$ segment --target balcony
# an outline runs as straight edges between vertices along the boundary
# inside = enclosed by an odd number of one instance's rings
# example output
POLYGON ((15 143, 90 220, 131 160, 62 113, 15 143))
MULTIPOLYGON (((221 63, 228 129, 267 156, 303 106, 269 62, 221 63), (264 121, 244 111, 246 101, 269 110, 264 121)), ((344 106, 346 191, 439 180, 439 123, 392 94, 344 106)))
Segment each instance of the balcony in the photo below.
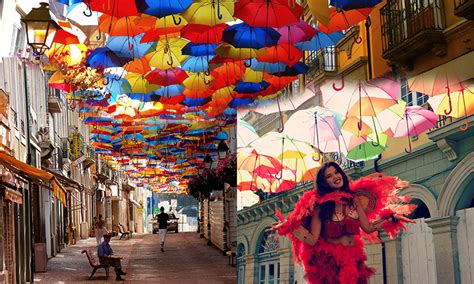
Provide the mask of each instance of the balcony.
POLYGON ((382 56, 393 64, 401 68, 409 70, 413 68, 413 60, 418 56, 431 52, 438 56, 442 56, 446 54, 447 50, 446 40, 443 31, 445 27, 443 16, 442 0, 414 0, 410 1, 400 0, 389 0, 386 5, 381 8, 380 12, 381 14, 383 54, 382 56))
POLYGON ((59 98, 55 95, 49 95, 48 98, 48 111, 51 113, 61 113, 63 109, 62 104, 59 98))
POLYGON ((306 83, 314 82, 315 83, 319 83, 323 81, 329 77, 333 77, 337 75, 336 52, 336 48, 333 46, 317 51, 310 51, 306 59, 306 63, 309 67, 309 71, 306 75, 306 83))
POLYGON ((455 15, 459 17, 463 17, 469 20, 474 20, 474 0, 454 0, 454 6, 455 10, 454 11, 455 15))

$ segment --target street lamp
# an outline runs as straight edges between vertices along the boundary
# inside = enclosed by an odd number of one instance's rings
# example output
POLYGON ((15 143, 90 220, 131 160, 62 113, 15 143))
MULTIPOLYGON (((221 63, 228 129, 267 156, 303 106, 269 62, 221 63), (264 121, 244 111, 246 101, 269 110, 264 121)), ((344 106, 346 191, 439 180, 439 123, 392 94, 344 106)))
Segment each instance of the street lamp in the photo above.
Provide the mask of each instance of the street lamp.
POLYGON ((204 165, 205 169, 209 169, 207 170, 211 169, 211 166, 213 162, 213 159, 209 156, 211 155, 207 154, 206 155, 203 161, 204 163, 204 165))
POLYGON ((42 55, 46 50, 50 48, 52 41, 53 37, 47 35, 60 28, 56 23, 51 17, 49 12, 48 3, 42 2, 39 8, 34 8, 25 16, 20 20, 25 23, 27 36, 27 43, 32 47, 34 52, 38 55, 42 55))
POLYGON ((217 148, 218 154, 219 159, 221 160, 225 159, 227 154, 229 150, 229 148, 225 141, 220 141, 217 148))

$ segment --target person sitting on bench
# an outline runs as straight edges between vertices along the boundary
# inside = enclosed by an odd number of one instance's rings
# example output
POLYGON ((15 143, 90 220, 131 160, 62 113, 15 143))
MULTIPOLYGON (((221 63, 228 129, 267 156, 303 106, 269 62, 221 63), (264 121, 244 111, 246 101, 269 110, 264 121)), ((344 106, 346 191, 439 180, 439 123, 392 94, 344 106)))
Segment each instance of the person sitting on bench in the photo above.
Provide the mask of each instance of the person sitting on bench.
POLYGON ((97 254, 99 258, 99 262, 102 264, 106 264, 115 268, 116 278, 116 280, 125 280, 120 276, 122 275, 126 275, 126 273, 122 270, 121 265, 121 257, 118 257, 113 255, 113 251, 109 243, 111 238, 111 234, 104 234, 103 237, 104 240, 99 245, 97 254))

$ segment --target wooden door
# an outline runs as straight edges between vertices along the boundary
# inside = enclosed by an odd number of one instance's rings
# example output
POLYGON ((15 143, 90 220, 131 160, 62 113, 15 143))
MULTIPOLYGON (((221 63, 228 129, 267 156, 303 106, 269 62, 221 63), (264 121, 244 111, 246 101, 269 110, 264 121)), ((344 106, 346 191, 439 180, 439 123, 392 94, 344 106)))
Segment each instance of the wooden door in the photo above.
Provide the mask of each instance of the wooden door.
POLYGON ((403 268, 403 283, 408 284, 412 283, 415 284, 426 283, 435 284, 437 283, 436 272, 436 266, 432 231, 423 219, 417 219, 415 224, 406 224, 407 230, 401 237, 403 268))
POLYGON ((458 249, 459 261, 461 277, 461 283, 474 283, 474 208, 469 208, 463 210, 457 211, 456 214, 459 218, 459 221, 457 227, 457 235, 458 249))

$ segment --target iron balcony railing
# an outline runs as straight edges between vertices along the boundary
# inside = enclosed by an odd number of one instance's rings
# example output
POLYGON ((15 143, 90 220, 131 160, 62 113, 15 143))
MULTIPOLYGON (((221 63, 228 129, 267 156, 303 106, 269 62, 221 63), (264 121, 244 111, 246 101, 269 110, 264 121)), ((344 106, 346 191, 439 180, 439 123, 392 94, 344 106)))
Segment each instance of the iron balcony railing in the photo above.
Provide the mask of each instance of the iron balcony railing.
POLYGON ((315 51, 310 51, 306 59, 306 63, 309 68, 308 75, 307 75, 310 80, 313 76, 317 76, 324 72, 335 72, 337 68, 336 57, 336 49, 334 46, 330 46, 321 50, 315 51))
POLYGON ((388 0, 387 4, 380 9, 381 14, 383 53, 398 46, 405 41, 424 31, 443 30, 445 26, 443 11, 443 5, 442 0, 388 0))
POLYGON ((454 0, 454 5, 455 9, 461 8, 460 7, 470 1, 468 0, 454 0))

